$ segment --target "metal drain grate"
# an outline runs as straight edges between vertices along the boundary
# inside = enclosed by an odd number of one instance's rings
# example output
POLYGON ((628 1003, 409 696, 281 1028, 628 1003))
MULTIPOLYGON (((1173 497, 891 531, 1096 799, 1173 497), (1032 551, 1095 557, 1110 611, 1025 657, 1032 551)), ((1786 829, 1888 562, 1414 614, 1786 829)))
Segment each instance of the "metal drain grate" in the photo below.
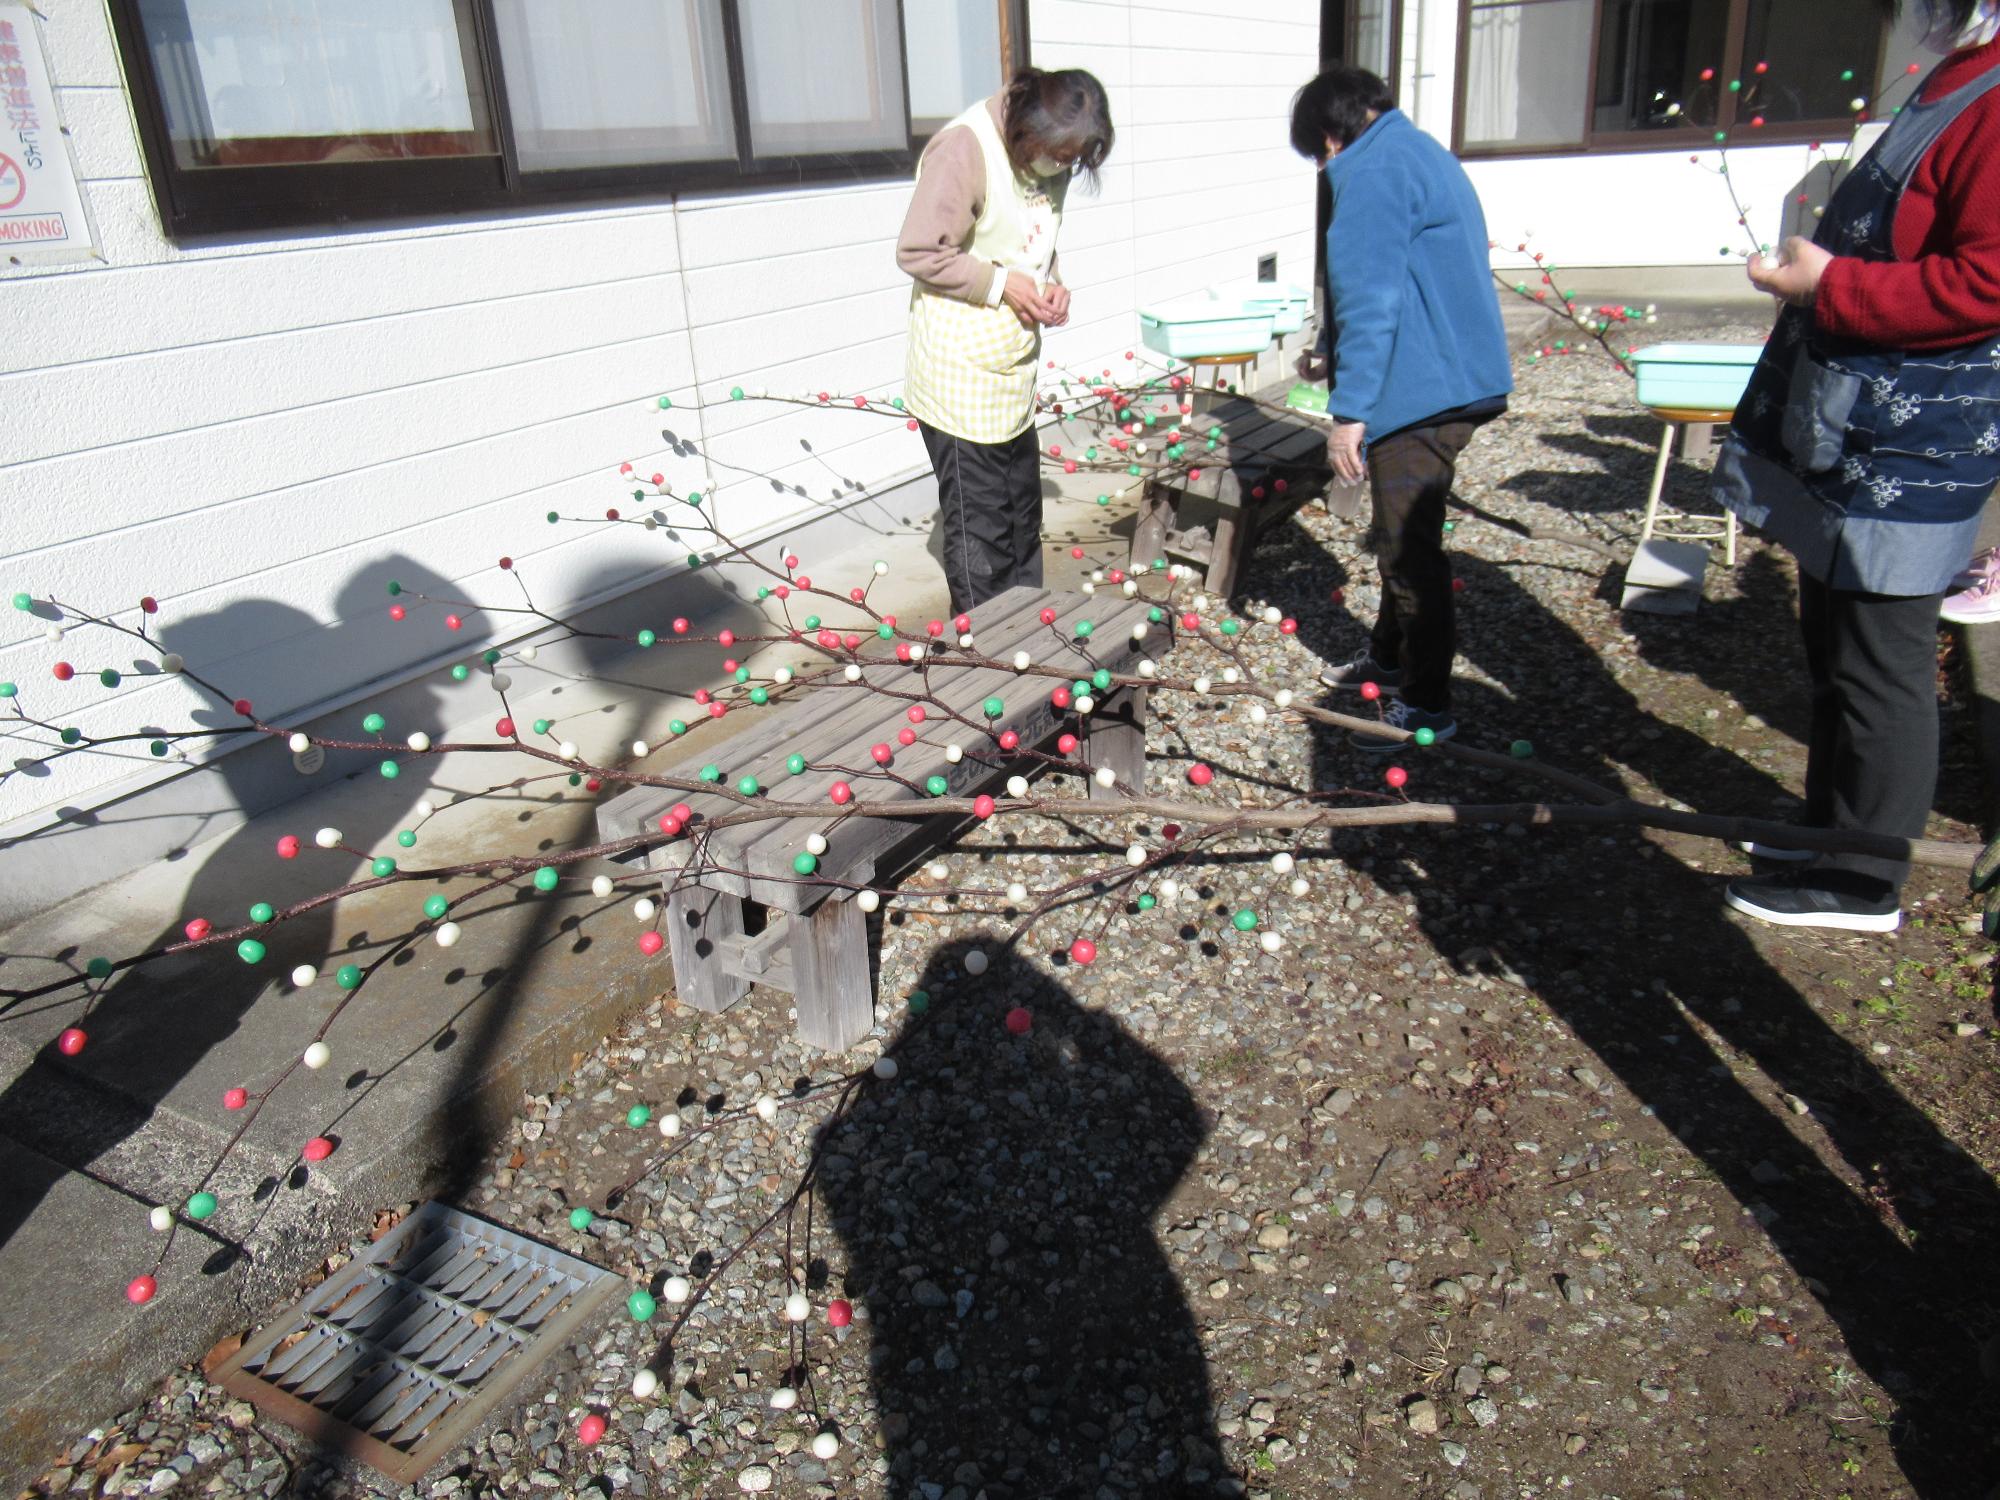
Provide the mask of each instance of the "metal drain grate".
POLYGON ((615 1274, 433 1201, 421 1206, 373 1247, 244 1344, 221 1370, 223 1386, 319 1442, 343 1449, 400 1482, 414 1481, 466 1434, 621 1282, 615 1274))

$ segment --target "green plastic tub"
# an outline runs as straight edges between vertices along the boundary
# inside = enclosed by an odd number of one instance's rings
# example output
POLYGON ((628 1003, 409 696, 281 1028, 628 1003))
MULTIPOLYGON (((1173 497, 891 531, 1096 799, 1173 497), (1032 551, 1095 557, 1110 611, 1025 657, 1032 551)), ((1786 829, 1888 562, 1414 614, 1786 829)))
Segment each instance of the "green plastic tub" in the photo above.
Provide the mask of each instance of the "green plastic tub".
POLYGON ((1764 346, 1760 344, 1681 343, 1657 345, 1639 349, 1631 356, 1637 376, 1637 400, 1648 407, 1732 412, 1741 398, 1764 346))
POLYGON ((1273 332, 1280 337, 1301 331, 1305 325, 1310 304, 1310 292, 1291 284, 1250 280, 1225 284, 1212 289, 1210 295, 1220 300, 1234 300, 1255 311, 1270 311, 1273 318, 1273 332))
POLYGON ((1145 347, 1170 357, 1185 359, 1197 357, 1261 352, 1274 337, 1274 318, 1269 308, 1256 308, 1238 300, 1196 295, 1140 309, 1141 337, 1145 347))

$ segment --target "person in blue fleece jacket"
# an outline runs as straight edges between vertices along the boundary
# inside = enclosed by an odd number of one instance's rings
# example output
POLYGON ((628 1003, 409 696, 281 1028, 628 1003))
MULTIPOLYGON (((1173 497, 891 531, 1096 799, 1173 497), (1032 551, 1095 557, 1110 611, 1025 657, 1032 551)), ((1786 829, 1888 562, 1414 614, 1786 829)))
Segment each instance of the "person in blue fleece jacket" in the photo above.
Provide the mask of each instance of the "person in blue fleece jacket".
MULTIPOLYGON (((1508 350, 1490 270, 1483 210, 1458 160, 1397 110, 1384 80, 1364 70, 1336 65, 1305 85, 1295 97, 1290 132, 1295 150, 1321 164, 1333 196, 1321 349, 1300 362, 1307 379, 1329 378, 1329 463, 1344 480, 1369 479, 1373 506, 1371 537, 1383 586, 1378 617, 1367 652, 1322 674, 1327 686, 1356 689, 1369 680, 1401 694, 1384 713, 1390 726, 1448 737, 1457 730, 1450 703, 1450 675, 1455 643, 1451 573, 1443 551, 1443 525, 1457 457, 1479 424, 1504 411, 1512 383, 1508 350)), ((1400 741, 1357 733, 1350 741, 1363 750, 1390 752, 1400 741)))

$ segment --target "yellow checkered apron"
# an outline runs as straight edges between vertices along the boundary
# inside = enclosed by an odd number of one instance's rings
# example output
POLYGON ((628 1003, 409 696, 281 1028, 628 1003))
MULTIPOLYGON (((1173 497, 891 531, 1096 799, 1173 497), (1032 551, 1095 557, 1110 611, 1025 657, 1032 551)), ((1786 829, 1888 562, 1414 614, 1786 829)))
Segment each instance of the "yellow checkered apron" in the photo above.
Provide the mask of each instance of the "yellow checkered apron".
MULTIPOLYGON (((904 398, 907 410, 929 426, 973 442, 998 443, 1014 438, 1031 424, 1041 344, 1039 328, 1027 328, 1007 305, 987 306, 937 294, 919 282, 912 291, 904 398)), ((1049 275, 1061 213, 1060 194, 1016 177, 984 101, 951 122, 969 126, 979 140, 987 167, 985 204, 968 249, 1002 269, 1021 269, 1041 283, 1049 275)))

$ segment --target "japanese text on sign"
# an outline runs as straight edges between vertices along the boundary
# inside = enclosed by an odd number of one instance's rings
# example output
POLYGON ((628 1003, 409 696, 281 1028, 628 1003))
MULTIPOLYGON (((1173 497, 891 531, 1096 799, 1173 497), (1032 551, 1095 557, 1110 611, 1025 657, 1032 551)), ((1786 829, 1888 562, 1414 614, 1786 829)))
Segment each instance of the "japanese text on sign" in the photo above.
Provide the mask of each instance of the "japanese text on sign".
POLYGON ((79 191, 69 147, 61 131, 52 88, 33 13, 24 4, 0 3, 0 253, 16 261, 31 258, 61 258, 94 251, 93 234, 79 191))

